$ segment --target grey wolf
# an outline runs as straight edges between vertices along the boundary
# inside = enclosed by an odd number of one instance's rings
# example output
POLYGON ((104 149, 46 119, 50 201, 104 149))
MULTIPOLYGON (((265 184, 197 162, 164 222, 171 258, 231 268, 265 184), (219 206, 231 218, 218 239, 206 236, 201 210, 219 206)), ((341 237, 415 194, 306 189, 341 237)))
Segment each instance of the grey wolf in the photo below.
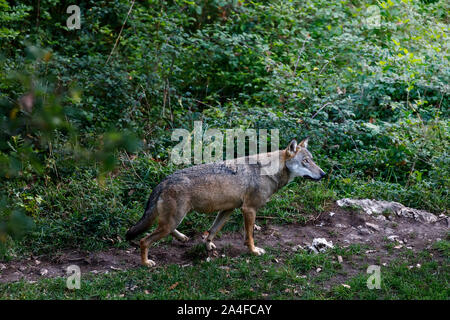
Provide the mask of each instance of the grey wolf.
POLYGON ((150 196, 142 217, 126 234, 126 239, 130 240, 149 229, 158 218, 157 228, 149 235, 140 240, 141 256, 142 265, 154 266, 155 262, 148 259, 148 249, 151 244, 170 234, 181 241, 188 241, 188 237, 183 234, 176 229, 186 215, 193 210, 202 213, 219 212, 207 234, 206 245, 208 251, 217 248, 212 241, 217 233, 223 226, 235 208, 240 208, 244 217, 245 230, 246 236, 245 243, 252 254, 260 255, 265 253, 264 249, 256 247, 254 243, 253 233, 256 213, 269 199, 276 192, 296 177, 302 177, 315 180, 319 180, 325 176, 325 172, 313 162, 311 153, 307 150, 308 138, 297 144, 296 139, 290 142, 286 149, 223 161, 197 165, 177 171, 167 177, 155 187, 150 196), (274 173, 264 174, 265 167, 274 163, 278 164, 274 173))

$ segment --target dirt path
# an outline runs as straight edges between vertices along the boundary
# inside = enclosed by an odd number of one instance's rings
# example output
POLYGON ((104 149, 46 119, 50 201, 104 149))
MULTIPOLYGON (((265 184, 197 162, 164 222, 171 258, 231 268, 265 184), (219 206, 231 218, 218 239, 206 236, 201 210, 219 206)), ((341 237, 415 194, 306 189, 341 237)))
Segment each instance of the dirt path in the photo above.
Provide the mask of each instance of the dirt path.
MULTIPOLYGON (((368 244, 372 250, 366 252, 368 257, 365 262, 377 261, 380 257, 382 262, 392 260, 396 255, 388 252, 386 248, 386 239, 391 239, 397 249, 406 247, 415 251, 419 251, 429 247, 433 242, 445 238, 449 230, 446 219, 442 219, 435 223, 423 223, 410 218, 398 217, 391 217, 387 219, 382 216, 376 217, 335 206, 329 212, 325 212, 313 223, 303 226, 298 224, 278 225, 263 225, 260 230, 255 231, 256 244, 261 247, 271 247, 291 252, 296 245, 307 247, 314 238, 323 238, 341 246, 347 246, 354 243, 368 244)), ((140 267, 139 254, 137 248, 131 247, 127 250, 113 248, 105 251, 94 252, 67 251, 55 257, 50 256, 0 263, 0 282, 13 282, 23 279, 29 281, 35 281, 45 277, 66 277, 66 270, 69 265, 78 265, 83 273, 104 273, 140 267)), ((161 243, 151 248, 150 253, 150 258, 156 261, 158 265, 169 264, 190 265, 199 256, 194 254, 196 244, 202 243, 201 234, 197 234, 186 243, 182 243, 176 240, 171 243, 161 243)), ((243 243, 244 237, 242 233, 237 232, 224 233, 214 241, 218 249, 216 254, 234 257, 247 254, 247 249, 243 243)))

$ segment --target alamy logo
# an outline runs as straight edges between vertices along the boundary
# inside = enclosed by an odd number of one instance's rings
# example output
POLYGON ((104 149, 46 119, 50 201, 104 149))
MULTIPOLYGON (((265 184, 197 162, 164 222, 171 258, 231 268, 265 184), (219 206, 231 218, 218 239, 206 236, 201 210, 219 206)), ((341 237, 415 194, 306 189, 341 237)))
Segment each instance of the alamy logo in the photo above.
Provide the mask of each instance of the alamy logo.
POLYGON ((67 273, 69 276, 66 281, 66 284, 67 288, 71 290, 76 289, 80 289, 81 287, 81 271, 79 266, 75 265, 71 265, 67 267, 67 273))
POLYGON ((374 289, 381 289, 381 275, 380 266, 374 265, 370 265, 367 270, 367 274, 371 274, 367 280, 367 288, 371 290, 374 289))
MULTIPOLYGON (((180 141, 171 151, 171 162, 177 165, 187 165, 192 164, 192 142, 194 142, 193 147, 193 164, 209 163, 224 160, 224 150, 226 154, 226 160, 232 160, 237 158, 237 163, 244 163, 246 154, 246 141, 248 141, 248 156, 250 156, 258 154, 258 144, 259 146, 259 153, 264 153, 268 152, 267 144, 268 136, 268 129, 256 129, 225 129, 225 140, 223 133, 219 129, 209 128, 203 135, 202 122, 195 120, 193 134, 185 129, 175 129, 172 134, 171 141, 180 141), (234 155, 237 150, 237 156, 234 155)), ((279 129, 270 129, 270 139, 271 151, 275 151, 279 149, 279 129)), ((262 174, 267 175, 274 174, 278 168, 278 161, 272 161, 269 163, 262 163, 263 167, 262 174)), ((265 160, 254 157, 248 158, 249 164, 255 164, 259 161, 262 162, 265 160)))
POLYGON ((69 30, 80 29, 81 27, 81 18, 80 7, 76 5, 71 5, 67 8, 66 12, 70 14, 72 14, 67 18, 66 22, 66 26, 67 26, 69 30))
POLYGON ((367 8, 366 14, 366 18, 364 20, 367 27, 372 29, 376 28, 380 28, 381 20, 381 16, 379 7, 376 5, 372 5, 367 8))

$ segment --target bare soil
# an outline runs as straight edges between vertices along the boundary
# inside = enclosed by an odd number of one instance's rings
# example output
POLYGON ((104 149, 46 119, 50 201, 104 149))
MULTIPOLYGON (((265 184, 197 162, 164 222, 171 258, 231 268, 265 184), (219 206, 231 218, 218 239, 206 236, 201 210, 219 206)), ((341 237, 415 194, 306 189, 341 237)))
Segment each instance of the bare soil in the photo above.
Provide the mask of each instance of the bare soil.
MULTIPOLYGON (((382 216, 377 217, 351 210, 343 209, 335 205, 329 210, 322 213, 316 220, 305 225, 295 224, 276 225, 272 224, 263 224, 260 230, 255 230, 255 241, 257 246, 267 248, 271 247, 287 252, 292 252, 298 244, 305 248, 312 243, 314 238, 324 238, 342 247, 357 243, 369 245, 370 250, 366 250, 360 261, 342 261, 343 269, 346 275, 350 276, 359 272, 358 264, 387 263, 396 257, 401 249, 407 248, 416 252, 431 247, 432 243, 440 239, 446 238, 449 228, 447 219, 442 219, 435 223, 426 224, 413 219, 393 216, 387 219, 382 216), (386 245, 389 241, 393 242, 394 248, 389 251, 386 245)), ((139 250, 135 243, 127 249, 112 248, 106 251, 94 252, 85 252, 74 250, 68 250, 57 254, 23 259, 0 263, 0 282, 9 283, 23 279, 27 281, 36 281, 45 277, 65 277, 68 265, 78 265, 83 273, 100 274, 140 267, 139 250)), ((160 242, 151 248, 149 257, 160 265, 176 264, 184 266, 191 265, 199 259, 198 246, 203 242, 201 231, 184 244, 176 240, 160 242)), ((217 251, 211 254, 210 257, 225 255, 231 257, 236 257, 248 254, 248 250, 244 245, 244 237, 243 232, 226 232, 217 237, 214 242, 217 247, 217 251)), ((207 258, 206 252, 204 257, 200 255, 201 260, 207 258)), ((257 223, 263 221, 258 218, 257 223)))

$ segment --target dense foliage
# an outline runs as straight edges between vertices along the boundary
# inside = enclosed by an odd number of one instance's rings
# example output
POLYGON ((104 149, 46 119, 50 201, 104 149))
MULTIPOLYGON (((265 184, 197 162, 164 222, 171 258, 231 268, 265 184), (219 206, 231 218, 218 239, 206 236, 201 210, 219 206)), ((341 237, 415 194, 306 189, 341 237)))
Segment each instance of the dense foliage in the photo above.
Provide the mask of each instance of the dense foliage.
MULTIPOLYGON (((140 215, 147 196, 160 179, 175 169, 168 161, 172 128, 185 128, 191 131, 195 120, 203 120, 203 128, 278 128, 283 147, 293 138, 311 137, 310 148, 318 163, 329 174, 319 190, 333 190, 335 197, 351 196, 390 199, 438 213, 447 213, 449 186, 449 83, 450 79, 448 14, 450 7, 449 1, 388 0, 380 1, 271 0, 267 1, 218 0, 127 1, 123 0, 81 1, 81 29, 69 30, 66 25, 68 0, 12 1, 0 0, 0 175, 1 201, 0 240, 12 242, 6 235, 26 234, 21 243, 32 244, 35 251, 74 246, 92 248, 111 243, 121 243, 124 231, 140 215)), ((305 193, 316 186, 298 181, 305 193)))

